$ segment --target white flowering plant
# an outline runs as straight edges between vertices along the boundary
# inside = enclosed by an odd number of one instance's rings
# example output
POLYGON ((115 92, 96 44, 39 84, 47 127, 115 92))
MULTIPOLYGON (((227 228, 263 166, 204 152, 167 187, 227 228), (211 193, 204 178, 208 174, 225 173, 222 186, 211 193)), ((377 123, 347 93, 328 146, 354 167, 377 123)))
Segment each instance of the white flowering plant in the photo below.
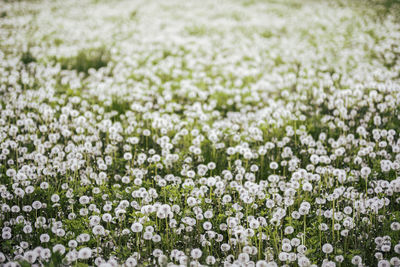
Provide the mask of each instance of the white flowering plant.
POLYGON ((354 266, 400 266, 400 4, 394 0, 342 1, 285 0, 279 1, 244 0, 205 1, 91 1, 9 0, 0 3, 0 266, 354 266))

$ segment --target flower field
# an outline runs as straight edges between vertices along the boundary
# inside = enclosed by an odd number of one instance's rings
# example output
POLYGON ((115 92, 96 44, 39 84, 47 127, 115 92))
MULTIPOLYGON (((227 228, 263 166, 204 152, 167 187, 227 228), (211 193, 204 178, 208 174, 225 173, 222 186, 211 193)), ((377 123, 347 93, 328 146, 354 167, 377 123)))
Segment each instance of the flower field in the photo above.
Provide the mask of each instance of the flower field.
POLYGON ((85 0, 58 1, 22 0, 2 0, 0 7, 0 266, 183 266, 300 266, 400 266, 400 3, 395 0, 302 0, 186 0, 147 1, 85 0))

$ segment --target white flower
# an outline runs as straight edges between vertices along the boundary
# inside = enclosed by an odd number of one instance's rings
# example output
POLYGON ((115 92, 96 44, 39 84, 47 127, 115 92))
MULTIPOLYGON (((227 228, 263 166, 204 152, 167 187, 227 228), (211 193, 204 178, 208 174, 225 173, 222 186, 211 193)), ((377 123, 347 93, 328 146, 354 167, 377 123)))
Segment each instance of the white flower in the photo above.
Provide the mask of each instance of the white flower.
POLYGON ((125 265, 128 267, 133 267, 137 266, 137 260, 134 258, 133 257, 129 257, 125 262, 125 265))
POLYGON ((87 247, 83 247, 85 248, 81 248, 78 253, 78 258, 81 259, 89 259, 92 255, 92 250, 89 248, 87 247))
POLYGON ((5 233, 3 230, 2 234, 2 238, 5 240, 11 239, 12 236, 11 232, 6 231, 5 233))
POLYGON ((46 243, 49 242, 50 238, 51 237, 47 234, 43 234, 41 235, 40 236, 40 240, 42 243, 46 243))
POLYGON ((3 263, 6 259, 5 255, 3 254, 5 253, 0 252, 0 263, 3 263))
POLYGON ((351 262, 353 265, 357 265, 361 264, 362 260, 362 258, 358 255, 354 255, 351 261, 351 262))
POLYGON ((240 253, 238 256, 238 258, 239 262, 243 263, 247 263, 250 259, 249 255, 246 253, 240 253))
POLYGON ((190 254, 192 258, 197 259, 199 259, 202 255, 202 251, 200 249, 196 248, 197 249, 192 249, 191 254, 190 254))
POLYGON ((333 246, 331 244, 327 243, 322 246, 322 251, 327 254, 329 254, 333 252, 333 246))
POLYGON ((141 224, 142 223, 136 222, 132 224, 131 228, 132 232, 137 233, 141 232, 143 229, 143 225, 141 224))
POLYGON ((64 245, 60 244, 56 244, 53 248, 53 250, 52 248, 53 253, 58 252, 62 255, 64 254, 66 250, 64 245))
POLYGON ((36 260, 38 256, 36 252, 32 251, 28 251, 24 254, 24 258, 30 263, 33 264, 36 260))

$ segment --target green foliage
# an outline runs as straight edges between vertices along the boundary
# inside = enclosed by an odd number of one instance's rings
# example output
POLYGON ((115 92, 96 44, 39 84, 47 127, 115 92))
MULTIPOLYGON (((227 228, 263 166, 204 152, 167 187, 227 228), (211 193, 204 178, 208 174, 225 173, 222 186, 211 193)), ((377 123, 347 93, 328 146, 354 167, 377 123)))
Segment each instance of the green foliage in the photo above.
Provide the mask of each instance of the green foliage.
POLYGON ((208 31, 206 27, 207 26, 201 25, 194 25, 190 26, 187 26, 185 27, 185 31, 190 35, 197 36, 201 36, 206 35, 208 31))
POLYGON ((28 65, 29 63, 36 62, 37 60, 33 55, 30 50, 29 48, 28 50, 23 52, 23 54, 22 54, 20 59, 23 64, 28 65))
POLYGON ((53 252, 49 261, 48 262, 44 262, 43 265, 45 267, 56 267, 61 265, 63 257, 59 252, 53 252))
POLYGON ((129 17, 131 18, 129 19, 136 20, 138 17, 138 11, 139 10, 135 9, 131 11, 129 17))
POLYGON ((106 110, 107 112, 116 111, 119 115, 121 114, 125 114, 129 109, 130 111, 130 104, 129 102, 119 98, 113 97, 110 106, 106 106, 106 110))
POLYGON ((54 39, 54 45, 56 46, 60 46, 63 42, 63 40, 59 38, 55 38, 57 39, 54 39))
POLYGON ((58 58, 57 60, 60 64, 62 69, 75 70, 80 73, 81 72, 88 74, 89 69, 93 69, 97 70, 103 67, 106 67, 111 60, 111 55, 109 49, 108 51, 104 46, 97 48, 81 49, 75 56, 68 58, 58 58))
POLYGON ((20 266, 23 267, 30 267, 31 265, 28 261, 24 260, 20 260, 22 261, 19 261, 20 266))

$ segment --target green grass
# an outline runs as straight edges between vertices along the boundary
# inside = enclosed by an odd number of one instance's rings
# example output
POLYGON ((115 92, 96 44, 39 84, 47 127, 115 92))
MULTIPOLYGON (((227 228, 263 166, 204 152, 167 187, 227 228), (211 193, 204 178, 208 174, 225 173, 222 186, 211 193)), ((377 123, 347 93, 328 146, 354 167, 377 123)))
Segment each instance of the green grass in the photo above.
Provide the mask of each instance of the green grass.
POLYGON ((207 34, 208 33, 208 29, 203 25, 193 25, 191 26, 187 26, 186 25, 185 30, 189 35, 198 36, 203 36, 207 34))
POLYGON ((114 97, 112 99, 111 105, 106 107, 105 111, 107 112, 116 111, 119 115, 124 114, 129 110, 130 110, 130 102, 114 97))
POLYGON ((28 65, 30 63, 35 62, 37 61, 36 57, 33 56, 29 48, 28 50, 23 52, 23 54, 22 54, 20 59, 21 61, 24 65, 28 65))
POLYGON ((75 70, 79 73, 83 72, 84 73, 88 74, 89 70, 92 69, 98 70, 103 67, 106 67, 111 60, 111 55, 109 50, 102 46, 103 47, 95 48, 83 49, 78 52, 75 56, 58 58, 56 61, 60 63, 62 69, 69 70, 75 70))

